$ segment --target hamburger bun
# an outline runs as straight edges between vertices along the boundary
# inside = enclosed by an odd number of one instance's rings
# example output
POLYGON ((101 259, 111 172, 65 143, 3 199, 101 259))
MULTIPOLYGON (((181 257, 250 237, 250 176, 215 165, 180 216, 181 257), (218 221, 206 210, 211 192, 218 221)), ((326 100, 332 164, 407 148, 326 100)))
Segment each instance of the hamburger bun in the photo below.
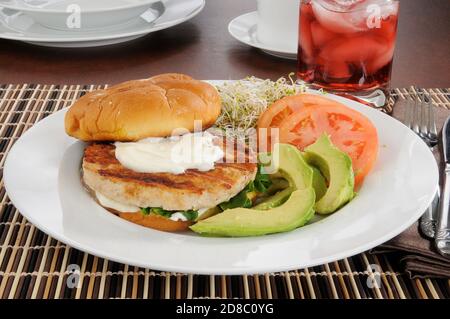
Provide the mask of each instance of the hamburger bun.
POLYGON ((193 223, 188 221, 175 221, 168 218, 157 215, 149 214, 151 215, 145 215, 139 212, 137 213, 119 213, 118 216, 126 220, 139 225, 150 228, 168 232, 174 232, 187 230, 193 223))
POLYGON ((65 128, 68 135, 84 141, 135 141, 149 137, 164 137, 172 135, 175 129, 183 129, 194 132, 194 121, 201 121, 203 131, 213 125, 219 116, 221 109, 220 97, 216 89, 208 83, 196 80, 186 75, 173 73, 159 75, 148 79, 128 81, 103 90, 99 90, 88 93, 82 97, 70 107, 65 117, 65 128))
POLYGON ((98 204, 106 210, 115 215, 130 222, 149 228, 156 229, 161 231, 172 232, 183 231, 188 229, 195 222, 187 221, 175 221, 165 217, 153 214, 145 215, 140 212, 121 212, 109 207, 104 206, 99 200, 97 196, 95 191, 86 184, 82 177, 82 183, 85 189, 94 199, 98 204))

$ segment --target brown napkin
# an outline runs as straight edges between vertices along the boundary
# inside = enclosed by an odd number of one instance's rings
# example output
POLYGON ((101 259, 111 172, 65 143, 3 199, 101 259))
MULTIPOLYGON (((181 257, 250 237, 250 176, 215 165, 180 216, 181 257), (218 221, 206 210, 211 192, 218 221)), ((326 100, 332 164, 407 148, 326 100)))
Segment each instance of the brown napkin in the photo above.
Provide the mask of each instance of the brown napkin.
MULTIPOLYGON (((391 240, 371 250, 370 253, 376 254, 385 253, 390 253, 395 261, 409 274, 411 278, 432 278, 430 277, 450 278, 450 260, 440 255, 436 250, 434 246, 434 242, 421 234, 418 221, 415 224, 399 235, 391 240)), ((450 111, 442 108, 435 108, 436 113, 436 118, 438 129, 441 129, 447 117, 450 116, 450 111)), ((407 104, 405 100, 401 100, 395 105, 393 116, 403 122, 404 118, 405 110, 407 104)), ((440 156, 438 148, 434 153, 437 160, 440 164, 440 156)))

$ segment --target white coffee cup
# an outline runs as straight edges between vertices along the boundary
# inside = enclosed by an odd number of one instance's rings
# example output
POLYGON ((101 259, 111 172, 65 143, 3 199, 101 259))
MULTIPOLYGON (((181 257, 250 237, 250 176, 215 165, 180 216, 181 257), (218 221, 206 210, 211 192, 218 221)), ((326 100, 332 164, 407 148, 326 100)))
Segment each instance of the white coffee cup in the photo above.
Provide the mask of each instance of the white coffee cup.
POLYGON ((298 44, 298 30, 299 16, 300 0, 258 0, 257 3, 258 18, 257 23, 257 33, 256 33, 258 41, 264 44, 272 46, 277 49, 295 51, 298 44))

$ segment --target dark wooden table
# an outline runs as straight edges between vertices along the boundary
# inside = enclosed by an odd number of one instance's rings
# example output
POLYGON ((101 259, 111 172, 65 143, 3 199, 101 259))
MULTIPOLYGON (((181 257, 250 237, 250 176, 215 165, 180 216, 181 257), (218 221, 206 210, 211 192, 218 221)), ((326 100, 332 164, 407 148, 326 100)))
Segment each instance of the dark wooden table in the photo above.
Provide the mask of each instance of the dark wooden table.
MULTIPOLYGON (((170 29, 161 31, 131 42, 107 47, 79 49, 67 49, 45 48, 7 40, 0 40, 0 83, 65 83, 70 84, 79 83, 88 84, 115 83, 126 80, 145 77, 164 72, 183 72, 198 78, 209 79, 236 79, 251 75, 267 78, 277 78, 296 70, 296 62, 272 57, 238 42, 228 34, 227 25, 232 18, 256 9, 256 0, 207 0, 207 4, 203 12, 190 21, 170 29)), ((400 23, 392 86, 397 87, 406 87, 414 84, 423 87, 449 87, 450 55, 450 0, 402 0, 400 23)))

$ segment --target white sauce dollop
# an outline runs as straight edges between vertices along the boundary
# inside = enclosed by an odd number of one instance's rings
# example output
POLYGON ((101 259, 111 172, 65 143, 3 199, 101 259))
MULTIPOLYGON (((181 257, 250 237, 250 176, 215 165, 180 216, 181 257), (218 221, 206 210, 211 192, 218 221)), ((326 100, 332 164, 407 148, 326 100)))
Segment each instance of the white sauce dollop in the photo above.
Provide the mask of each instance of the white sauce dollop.
MULTIPOLYGON (((181 213, 183 212, 175 212, 177 213, 173 213, 170 217, 171 220, 178 221, 187 221, 187 218, 181 213)), ((197 220, 201 216, 207 211, 211 208, 202 208, 197 210, 198 214, 197 220)))
POLYGON ((180 212, 175 212, 177 213, 173 213, 170 217, 171 220, 176 221, 187 221, 187 218, 180 212))
POLYGON ((105 196, 98 192, 96 192, 96 196, 100 204, 105 207, 110 208, 123 213, 132 213, 139 212, 140 208, 137 206, 130 205, 121 203, 113 200, 105 196))
POLYGON ((149 138, 141 140, 137 142, 130 142, 124 143, 120 142, 116 142, 115 156, 120 163, 125 167, 134 171, 144 173, 163 173, 182 174, 189 169, 196 169, 202 171, 208 171, 214 169, 214 163, 223 158, 224 154, 221 147, 212 143, 216 137, 208 132, 197 132, 183 135, 164 138, 149 138))

